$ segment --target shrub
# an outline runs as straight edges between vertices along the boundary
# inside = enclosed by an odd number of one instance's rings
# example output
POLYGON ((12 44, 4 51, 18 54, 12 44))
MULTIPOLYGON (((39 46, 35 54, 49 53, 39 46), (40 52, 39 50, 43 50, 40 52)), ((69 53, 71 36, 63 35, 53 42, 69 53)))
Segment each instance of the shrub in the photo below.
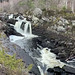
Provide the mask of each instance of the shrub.
POLYGON ((3 73, 5 73, 7 75, 28 75, 28 71, 32 69, 33 65, 34 64, 30 64, 26 69, 24 64, 24 62, 23 64, 22 59, 16 59, 16 54, 15 54, 12 56, 11 56, 7 54, 6 54, 4 50, 0 50, 0 70, 4 70, 3 73))
POLYGON ((22 59, 17 59, 15 58, 15 54, 12 56, 9 55, 4 52, 4 50, 1 51, 0 49, 0 64, 5 65, 3 66, 8 67, 12 70, 23 69, 24 67, 24 62, 23 64, 22 59))
POLYGON ((62 10, 65 11, 67 10, 65 6, 63 6, 62 10))
POLYGON ((6 54, 4 50, 0 50, 0 70, 4 70, 3 73, 5 73, 7 75, 27 75, 26 72, 26 70, 28 74, 28 71, 26 67, 25 69, 25 66, 23 62, 22 63, 22 59, 16 59, 16 55, 15 54, 12 56, 11 56, 7 54, 6 54))

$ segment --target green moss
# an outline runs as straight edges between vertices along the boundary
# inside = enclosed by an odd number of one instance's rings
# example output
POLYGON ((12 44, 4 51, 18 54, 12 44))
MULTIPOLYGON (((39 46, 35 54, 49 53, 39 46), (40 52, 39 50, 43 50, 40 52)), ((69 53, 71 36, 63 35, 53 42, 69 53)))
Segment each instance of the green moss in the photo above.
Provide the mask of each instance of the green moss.
POLYGON ((67 10, 65 6, 63 6, 62 10, 65 11, 67 10))
POLYGON ((72 13, 66 13, 66 17, 73 17, 75 15, 72 13))
POLYGON ((33 64, 31 64, 26 68, 29 70, 31 70, 33 66, 33 64))

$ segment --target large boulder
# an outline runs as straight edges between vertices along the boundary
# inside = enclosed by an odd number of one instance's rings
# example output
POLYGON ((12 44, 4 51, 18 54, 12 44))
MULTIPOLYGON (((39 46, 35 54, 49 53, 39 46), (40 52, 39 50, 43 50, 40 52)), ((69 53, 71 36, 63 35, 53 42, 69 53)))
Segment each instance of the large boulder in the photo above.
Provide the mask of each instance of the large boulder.
POLYGON ((33 15, 39 18, 43 17, 42 16, 42 10, 39 8, 35 8, 33 12, 33 15))

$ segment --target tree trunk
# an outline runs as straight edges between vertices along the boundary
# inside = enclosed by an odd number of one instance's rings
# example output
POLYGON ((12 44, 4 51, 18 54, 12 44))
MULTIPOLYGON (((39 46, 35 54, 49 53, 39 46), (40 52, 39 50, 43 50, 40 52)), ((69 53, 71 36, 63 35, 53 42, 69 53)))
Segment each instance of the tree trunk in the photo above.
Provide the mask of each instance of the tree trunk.
POLYGON ((72 0, 72 4, 71 8, 73 13, 74 13, 74 0, 72 0))
POLYGON ((66 0, 66 10, 68 5, 68 0, 66 0))

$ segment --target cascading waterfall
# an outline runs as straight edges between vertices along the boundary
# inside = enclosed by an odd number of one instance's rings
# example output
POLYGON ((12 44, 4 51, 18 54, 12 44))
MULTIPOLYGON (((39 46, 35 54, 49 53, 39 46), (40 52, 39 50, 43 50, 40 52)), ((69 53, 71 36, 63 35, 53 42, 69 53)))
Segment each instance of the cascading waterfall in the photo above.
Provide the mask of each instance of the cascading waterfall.
POLYGON ((27 34, 31 35, 32 33, 31 23, 29 22, 27 22, 24 27, 24 33, 27 34))
POLYGON ((20 20, 17 22, 16 23, 14 27, 15 30, 24 36, 24 37, 29 39, 30 38, 34 38, 39 36, 32 34, 31 22, 27 21, 25 17, 24 20, 20 20), (23 22, 25 23, 24 26, 24 31, 21 27, 21 26, 23 22))
POLYGON ((37 60, 43 64, 41 64, 43 67, 41 67, 38 65, 39 70, 41 74, 42 75, 47 74, 47 69, 50 68, 58 67, 59 66, 61 68, 66 64, 62 62, 61 61, 56 59, 56 55, 53 53, 49 51, 52 49, 44 48, 41 50, 40 49, 41 57, 38 59, 37 60), (44 66, 45 65, 46 65, 45 70, 44 72, 43 70, 44 66))
POLYGON ((18 21, 18 23, 17 21, 14 27, 15 30, 20 33, 23 34, 23 30, 20 28, 22 23, 22 21, 18 21))
MULTIPOLYGON (((44 75, 47 71, 48 68, 53 68, 59 66, 61 68, 65 65, 67 65, 65 63, 61 62, 61 61, 56 59, 56 55, 54 53, 50 52, 50 49, 46 48, 44 48, 40 47, 43 49, 39 49, 37 46, 37 49, 35 49, 31 46, 33 46, 32 39, 32 38, 39 37, 37 35, 33 35, 32 33, 31 22, 25 20, 27 19, 25 17, 24 20, 20 20, 20 18, 18 22, 17 21, 14 27, 14 29, 18 32, 24 36, 17 36, 13 35, 9 36, 11 42, 15 43, 16 44, 22 48, 23 50, 24 48, 24 51, 28 53, 28 57, 29 55, 35 63, 36 63, 39 70, 41 75, 44 75), (21 28, 22 22, 25 22, 23 27, 25 28, 23 29, 21 28), (35 57, 38 56, 40 57, 35 57)), ((38 75, 37 73, 36 75, 38 75)), ((24 52, 23 53, 24 55, 24 52)))

